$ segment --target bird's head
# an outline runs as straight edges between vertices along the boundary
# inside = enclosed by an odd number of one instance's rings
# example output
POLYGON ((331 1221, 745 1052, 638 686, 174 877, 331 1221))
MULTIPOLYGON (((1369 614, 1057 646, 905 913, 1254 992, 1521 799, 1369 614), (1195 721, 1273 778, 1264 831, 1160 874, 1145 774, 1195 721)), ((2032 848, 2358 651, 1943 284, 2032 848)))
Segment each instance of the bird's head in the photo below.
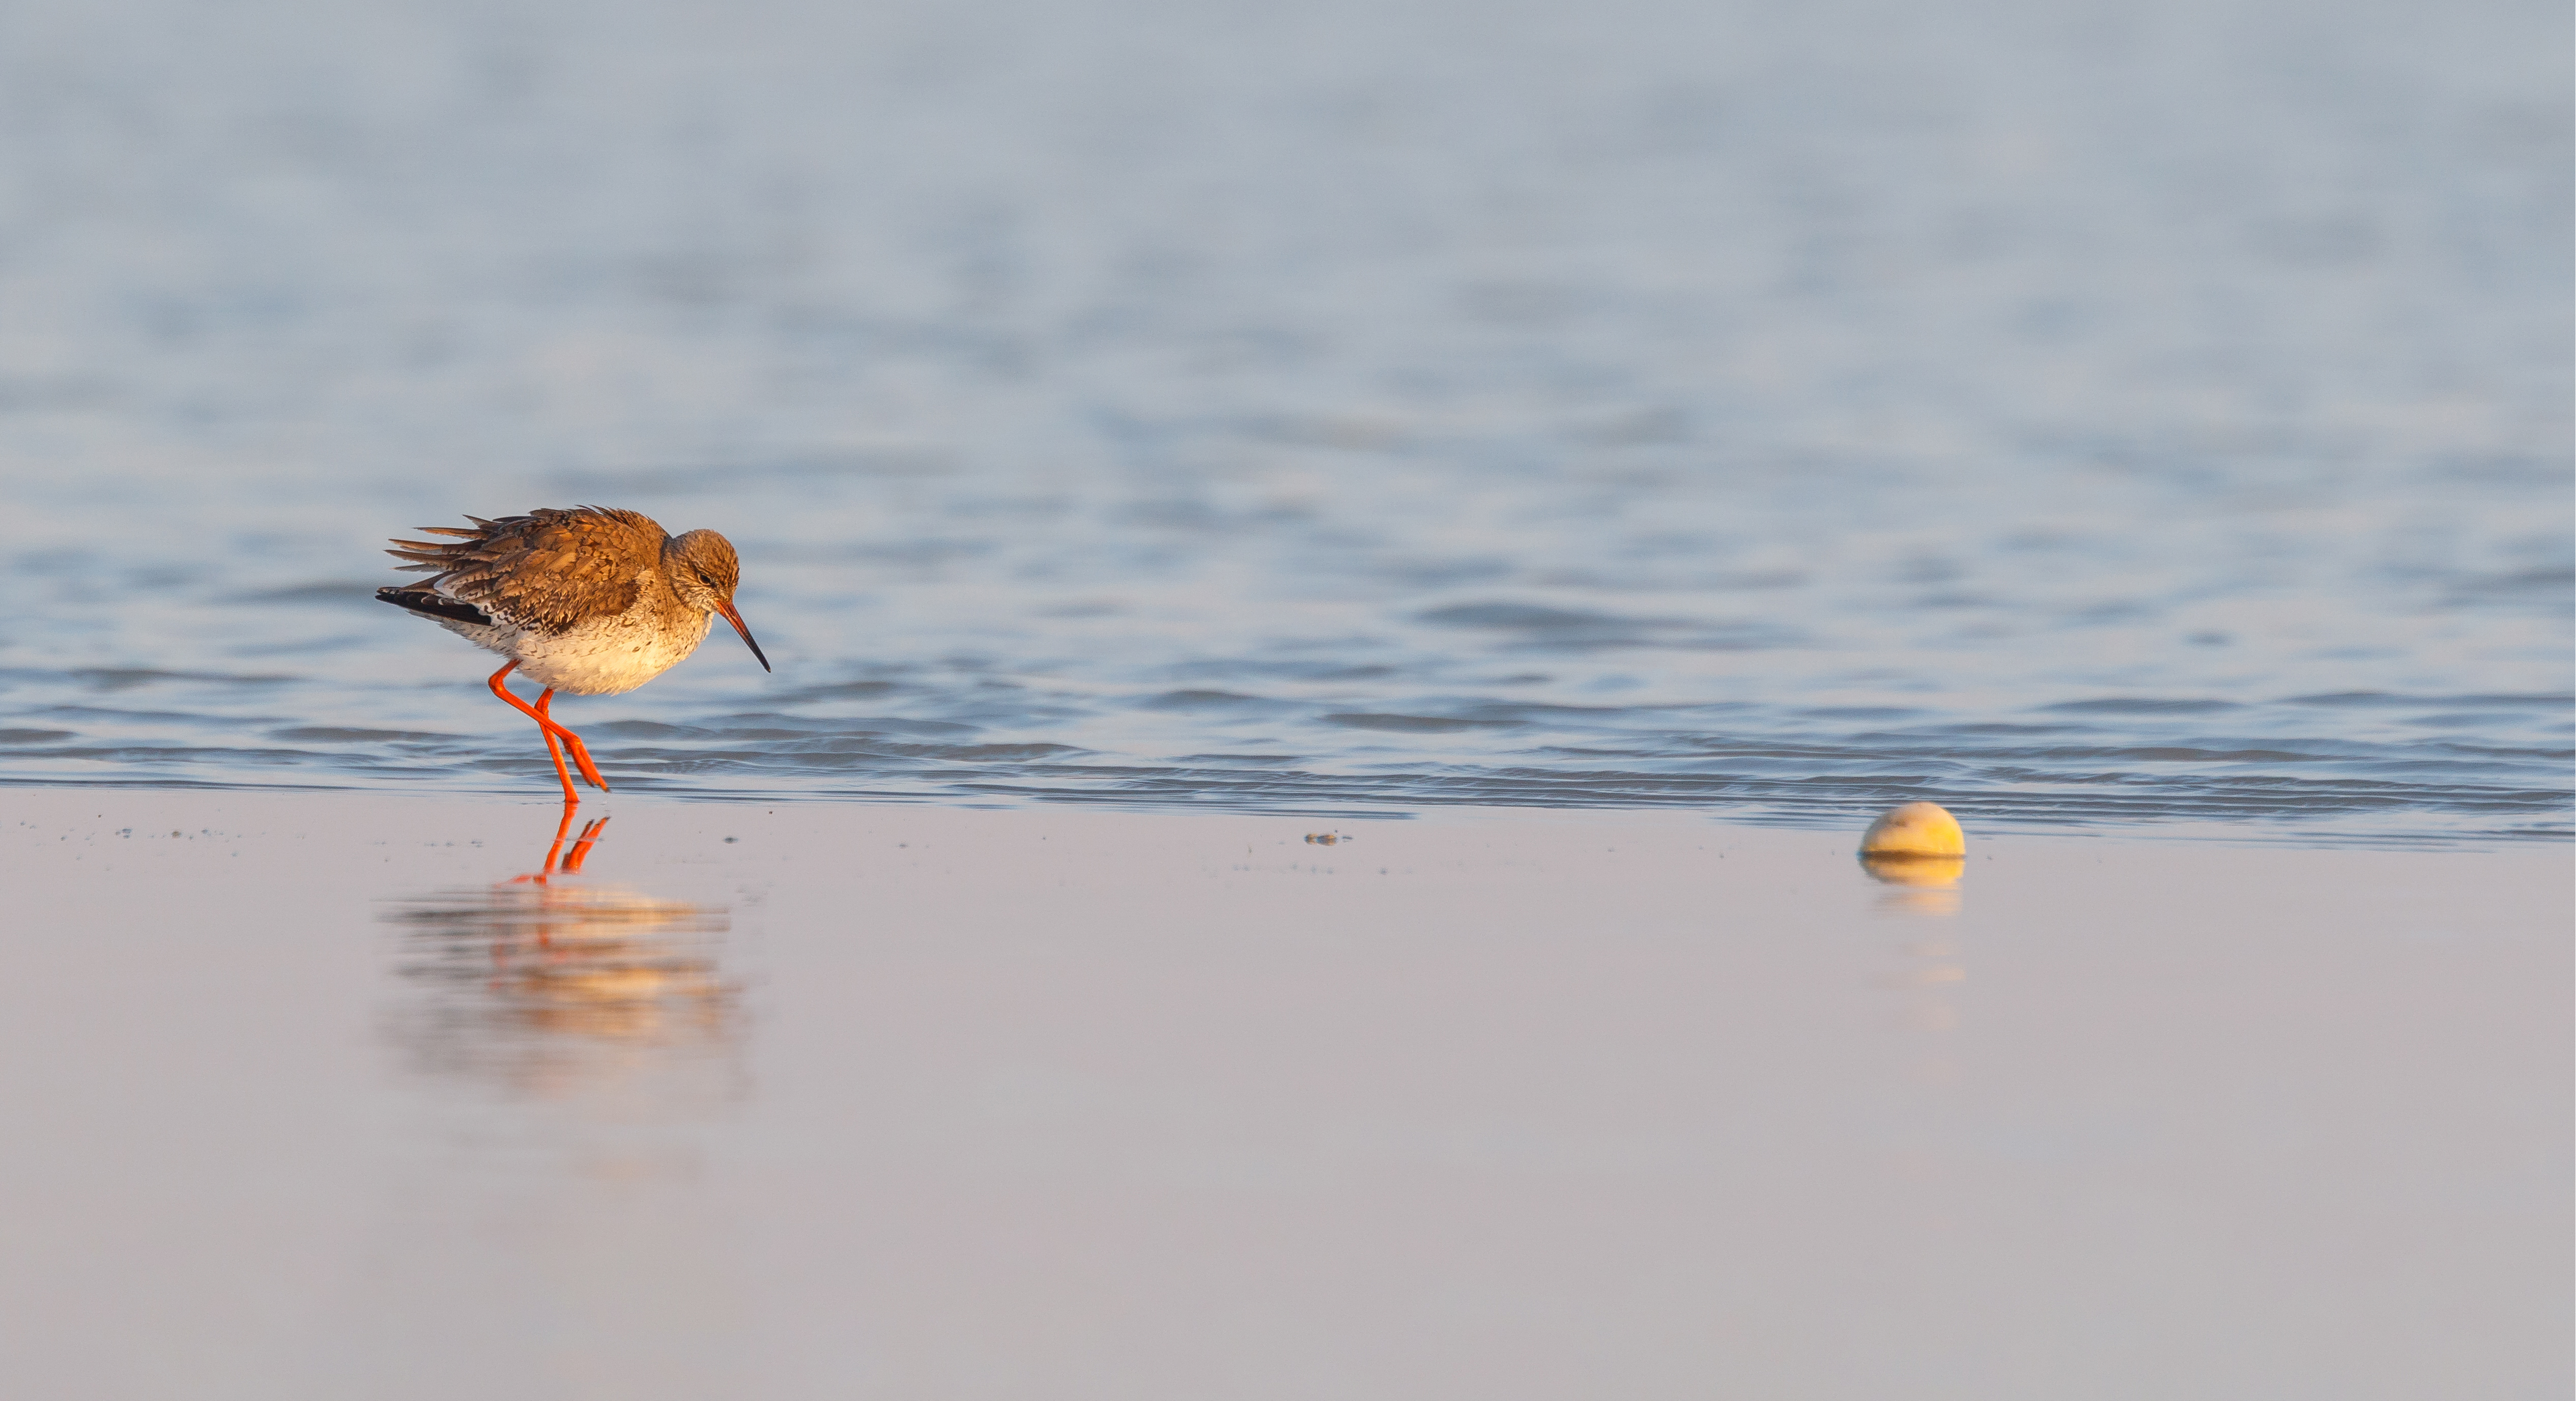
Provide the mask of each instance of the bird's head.
POLYGON ((721 614, 739 634, 766 671, 772 669, 732 603, 741 572, 736 550, 724 536, 712 530, 691 530, 670 540, 665 548, 665 565, 673 586, 683 603, 697 612, 721 614))

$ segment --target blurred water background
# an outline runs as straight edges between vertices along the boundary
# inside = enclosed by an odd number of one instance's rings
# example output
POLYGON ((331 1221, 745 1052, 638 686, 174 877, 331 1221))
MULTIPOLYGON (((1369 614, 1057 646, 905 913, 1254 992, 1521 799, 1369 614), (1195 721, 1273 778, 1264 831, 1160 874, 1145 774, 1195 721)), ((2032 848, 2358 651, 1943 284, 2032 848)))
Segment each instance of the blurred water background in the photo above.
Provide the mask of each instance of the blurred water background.
POLYGON ((457 518, 597 501, 731 534, 747 561, 741 607, 779 669, 765 677, 729 633, 639 694, 565 704, 620 789, 739 796, 1125 801, 1361 814, 1447 803, 1702 806, 1750 821, 1817 822, 1928 795, 1985 824, 2230 822, 2308 840, 2419 840, 2568 831, 2571 646, 2569 15, 2562 3, 1348 3, 234 3, 0 8, 0 782, 434 787, 546 795, 552 780, 532 727, 483 693, 487 657, 372 598, 385 536, 457 518))

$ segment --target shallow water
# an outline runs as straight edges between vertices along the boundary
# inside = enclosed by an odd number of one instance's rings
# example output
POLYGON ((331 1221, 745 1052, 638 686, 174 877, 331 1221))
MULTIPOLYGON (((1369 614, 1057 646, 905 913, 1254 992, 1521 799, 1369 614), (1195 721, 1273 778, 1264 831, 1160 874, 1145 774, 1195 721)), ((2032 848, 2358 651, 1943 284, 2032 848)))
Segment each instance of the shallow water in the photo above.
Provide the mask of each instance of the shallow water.
POLYGON ((417 787, 542 793, 551 780, 536 736, 481 691, 482 656, 371 599, 385 535, 457 517, 595 500, 729 533, 747 560, 741 606, 779 670, 764 677, 729 636, 636 695, 565 703, 619 788, 725 796, 1057 799, 1387 814, 1439 803, 1706 806, 1748 821, 1834 822, 1897 797, 1935 796, 1981 823, 2243 822, 2313 841, 2567 832, 2571 746, 2567 17, 2560 6, 1660 6, 927 6, 188 7, 129 3, 0 14, 0 588, 0 782, 417 787))

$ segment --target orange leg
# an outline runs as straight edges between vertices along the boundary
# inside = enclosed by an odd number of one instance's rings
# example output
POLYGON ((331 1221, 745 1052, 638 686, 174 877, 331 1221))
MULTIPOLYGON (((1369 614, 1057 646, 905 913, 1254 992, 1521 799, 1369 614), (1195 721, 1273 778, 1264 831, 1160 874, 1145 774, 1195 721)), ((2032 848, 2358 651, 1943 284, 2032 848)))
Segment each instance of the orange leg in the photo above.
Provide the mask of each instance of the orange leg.
MULTIPOLYGON (((602 791, 610 791, 596 769, 585 746, 578 736, 553 722, 547 713, 553 689, 549 687, 534 707, 522 701, 505 687, 504 678, 519 665, 515 660, 496 671, 487 683, 496 696, 536 721, 547 737, 550 754, 555 752, 555 742, 558 738, 567 745, 585 780, 602 791)), ((562 779, 567 802, 573 804, 578 802, 561 754, 554 753, 556 766, 562 779)))
MULTIPOLYGON (((577 735, 565 729, 562 733, 562 738, 586 780, 606 792, 608 788, 600 778, 584 743, 577 735)), ((550 704, 554 689, 550 687, 543 692, 535 704, 535 711, 546 724, 551 725, 550 704)), ((550 752, 554 750, 554 734, 551 730, 547 732, 550 752)), ((555 757, 560 776, 562 768, 562 756, 558 753, 555 757)), ((569 779, 565 783, 569 790, 569 779)))
MULTIPOLYGON (((562 747, 551 729, 540 730, 566 796, 566 824, 570 819, 570 813, 578 804, 570 773, 566 765, 562 747)), ((541 715, 546 713, 550 691, 541 697, 536 708, 541 715)))

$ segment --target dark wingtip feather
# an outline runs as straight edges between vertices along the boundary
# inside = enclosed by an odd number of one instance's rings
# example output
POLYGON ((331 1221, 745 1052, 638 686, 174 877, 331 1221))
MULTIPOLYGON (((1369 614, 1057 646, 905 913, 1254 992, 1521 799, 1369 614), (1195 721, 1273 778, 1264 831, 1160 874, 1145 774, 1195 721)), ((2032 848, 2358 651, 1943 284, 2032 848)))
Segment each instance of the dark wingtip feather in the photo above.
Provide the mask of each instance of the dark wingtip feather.
POLYGON ((483 626, 493 626, 493 619, 476 606, 419 588, 399 586, 384 586, 374 593, 377 599, 423 615, 483 626))

